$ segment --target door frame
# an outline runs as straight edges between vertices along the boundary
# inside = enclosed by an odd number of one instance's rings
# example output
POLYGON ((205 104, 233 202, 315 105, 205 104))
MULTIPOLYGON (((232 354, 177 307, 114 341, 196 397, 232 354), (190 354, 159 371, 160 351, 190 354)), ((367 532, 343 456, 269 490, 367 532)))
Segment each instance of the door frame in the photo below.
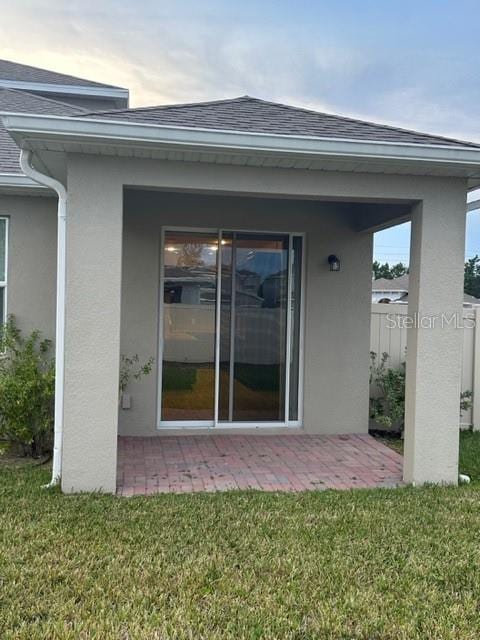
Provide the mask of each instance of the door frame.
POLYGON ((299 232, 271 230, 259 230, 231 228, 178 226, 166 225, 161 228, 160 240, 158 318, 157 383, 156 429, 161 431, 180 429, 228 429, 247 429, 298 428, 303 426, 304 384, 304 345, 305 323, 305 269, 306 261, 305 232, 299 232), (220 335, 221 259, 221 240, 224 233, 265 234, 272 234, 288 236, 288 308, 286 334, 286 349, 285 394, 285 421, 254 422, 231 422, 218 420, 220 353, 220 335), (161 419, 162 397, 164 310, 164 260, 165 232, 175 232, 212 233, 217 234, 219 242, 217 254, 217 279, 215 321, 215 371, 214 420, 182 420, 174 421, 161 419), (293 260, 292 237, 302 237, 300 304, 299 351, 298 400, 298 420, 289 420, 290 365, 291 361, 291 300, 293 280, 293 260))

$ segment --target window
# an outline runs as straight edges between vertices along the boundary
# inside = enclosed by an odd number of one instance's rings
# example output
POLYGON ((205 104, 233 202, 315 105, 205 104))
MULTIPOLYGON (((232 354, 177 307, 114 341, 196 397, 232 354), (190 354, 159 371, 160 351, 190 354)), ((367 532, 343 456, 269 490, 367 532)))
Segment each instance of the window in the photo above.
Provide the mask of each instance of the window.
POLYGON ((7 310, 6 308, 7 294, 7 257, 8 235, 8 219, 2 216, 0 219, 0 322, 5 322, 7 310))

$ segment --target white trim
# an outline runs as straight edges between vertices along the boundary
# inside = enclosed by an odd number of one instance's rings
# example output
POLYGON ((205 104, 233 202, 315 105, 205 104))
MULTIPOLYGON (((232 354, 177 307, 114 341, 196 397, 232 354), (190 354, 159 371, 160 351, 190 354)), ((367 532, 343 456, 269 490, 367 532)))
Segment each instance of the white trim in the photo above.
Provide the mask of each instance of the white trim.
POLYGON ((322 156, 326 157, 359 158, 373 160, 398 160, 437 164, 466 165, 479 168, 480 177, 480 149, 455 145, 418 144, 401 142, 371 141, 325 137, 300 136, 206 129, 198 129, 89 118, 74 118, 63 116, 20 114, 12 112, 3 112, 0 116, 4 125, 20 146, 28 145, 33 149, 38 141, 48 139, 76 143, 87 141, 89 145, 110 143, 116 146, 132 146, 179 147, 195 150, 203 149, 229 152, 269 153, 299 157, 322 156))
POLYGON ((164 256, 165 234, 165 228, 162 226, 160 236, 160 258, 159 262, 160 266, 158 312, 158 347, 157 351, 158 355, 157 372, 157 390, 156 399, 157 403, 156 420, 156 429, 161 425, 162 397, 163 366, 164 338, 164 314, 163 310, 164 306, 164 256))
POLYGON ((287 306, 286 321, 286 341, 285 356, 286 360, 285 365, 284 402, 285 421, 288 426, 290 419, 290 382, 291 366, 292 324, 292 293, 293 289, 292 285, 293 265, 293 247, 292 236, 291 232, 288 236, 287 267, 287 298, 286 302, 287 306))
POLYGON ((9 277, 8 273, 9 269, 9 235, 10 219, 8 215, 0 215, 0 220, 5 220, 5 245, 4 268, 4 275, 5 279, 2 281, 0 281, 0 288, 3 289, 3 318, 0 319, 4 324, 7 320, 8 316, 8 285, 9 277))
POLYGON ((302 252, 300 292, 300 324, 299 347, 299 366, 298 389, 298 413, 297 422, 302 425, 304 421, 304 380, 305 346, 306 305, 306 289, 307 285, 306 278, 306 249, 307 251, 306 232, 293 235, 302 237, 302 252))
POLYGON ((215 428, 214 421, 164 421, 157 429, 158 431, 179 429, 180 430, 194 429, 203 430, 207 429, 208 431, 213 432, 213 428, 220 430, 253 429, 251 430, 276 429, 300 429, 303 425, 298 421, 291 421, 287 424, 286 422, 258 422, 254 421, 248 422, 219 422, 215 428))
POLYGON ((220 228, 218 235, 217 260, 216 295, 215 324, 215 354, 214 358, 215 362, 214 385, 214 425, 217 426, 219 419, 218 415, 219 411, 220 361, 220 350, 221 338, 220 334, 221 316, 221 304, 222 282, 222 240, 223 232, 220 228))
POLYGON ((235 333, 236 327, 236 297, 237 275, 237 269, 236 260, 237 258, 236 233, 235 230, 232 234, 231 268, 232 278, 231 276, 230 309, 230 323, 229 346, 229 383, 228 406, 228 421, 221 421, 231 423, 233 422, 234 392, 234 376, 235 354, 235 345, 236 337, 235 333))
MULTIPOLYGON (((270 231, 266 230, 238 229, 171 226, 161 227, 159 307, 158 320, 157 412, 156 429, 161 431, 167 429, 209 429, 213 427, 217 429, 242 429, 249 428, 253 429, 274 428, 298 428, 303 426, 303 405, 304 391, 303 387, 304 375, 304 352, 305 274, 305 232, 270 231), (291 318, 289 323, 289 319, 291 312, 292 279, 293 249, 292 237, 300 237, 302 242, 302 262, 301 266, 300 309, 299 364, 298 391, 298 420, 290 420, 290 396, 288 383, 288 396, 286 381, 284 390, 285 400, 285 415, 283 421, 276 421, 264 422, 259 421, 243 422, 224 421, 218 420, 219 384, 219 369, 221 278, 221 239, 224 233, 232 233, 232 239, 236 233, 254 234, 274 234, 282 236, 288 236, 288 272, 287 333, 285 372, 285 379, 290 378, 290 362, 291 354, 287 353, 289 337, 291 342, 291 318), (161 419, 164 333, 164 266, 165 232, 216 233, 220 245, 217 251, 217 280, 215 322, 215 371, 214 420, 184 420, 174 421, 161 419)), ((230 339, 230 348, 233 343, 230 339)), ((230 408, 232 403, 230 399, 230 408)))
POLYGON ((32 154, 30 150, 22 149, 20 155, 20 165, 24 173, 36 181, 47 186, 58 194, 57 223, 57 264, 56 287, 56 323, 55 346, 55 398, 54 421, 54 443, 51 481, 48 486, 52 486, 58 483, 61 477, 63 449, 64 391, 65 347, 66 279, 66 259, 67 255, 66 240, 67 208, 67 190, 61 182, 36 170, 31 164, 32 154))
POLYGON ((0 87, 10 89, 16 89, 37 92, 59 94, 65 94, 89 97, 106 97, 120 99, 126 99, 128 102, 129 94, 128 89, 97 86, 92 86, 57 83, 48 83, 0 79, 0 87))
POLYGON ((47 190, 47 187, 36 182, 27 176, 23 174, 7 173, 0 173, 0 187, 15 188, 21 188, 38 189, 43 191, 47 190))

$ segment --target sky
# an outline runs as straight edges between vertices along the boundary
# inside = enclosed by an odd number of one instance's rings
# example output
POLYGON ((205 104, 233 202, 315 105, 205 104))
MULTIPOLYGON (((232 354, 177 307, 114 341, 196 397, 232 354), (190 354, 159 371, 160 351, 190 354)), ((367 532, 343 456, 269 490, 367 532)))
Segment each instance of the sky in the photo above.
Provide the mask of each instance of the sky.
MULTIPOLYGON (((132 106, 217 99, 247 94, 268 99, 454 137, 480 142, 480 0, 103 0, 75 2, 60 0, 0 0, 0 57, 130 88, 132 106)), ((375 257, 381 261, 408 261, 410 226, 404 225, 375 235, 375 257)), ((466 256, 480 252, 480 211, 468 214, 466 256)))

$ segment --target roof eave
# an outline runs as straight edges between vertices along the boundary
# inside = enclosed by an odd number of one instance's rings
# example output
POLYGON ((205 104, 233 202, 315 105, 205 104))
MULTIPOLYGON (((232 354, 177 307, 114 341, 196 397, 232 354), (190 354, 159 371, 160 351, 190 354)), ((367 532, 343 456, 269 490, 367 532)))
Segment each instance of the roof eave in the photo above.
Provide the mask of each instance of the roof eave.
POLYGON ((66 94, 84 97, 95 97, 99 98, 103 97, 108 98, 124 99, 128 101, 130 90, 118 87, 79 85, 72 84, 52 83, 36 82, 0 79, 0 88, 14 89, 35 92, 58 94, 66 94))
POLYGON ((0 190, 23 191, 29 191, 27 192, 35 191, 46 192, 49 190, 44 186, 32 180, 32 179, 21 173, 0 173, 0 190))
POLYGON ((266 153, 273 155, 305 157, 319 156, 391 162, 396 160, 456 166, 461 165, 473 169, 475 180, 480 184, 480 149, 455 145, 433 145, 379 141, 350 140, 337 138, 322 138, 221 130, 180 127, 91 118, 13 113, 2 113, 0 117, 5 127, 20 147, 35 149, 37 145, 62 142, 77 143, 86 142, 92 146, 107 144, 121 147, 128 146, 154 146, 174 149, 215 151, 227 153, 247 153, 251 154, 266 153))

